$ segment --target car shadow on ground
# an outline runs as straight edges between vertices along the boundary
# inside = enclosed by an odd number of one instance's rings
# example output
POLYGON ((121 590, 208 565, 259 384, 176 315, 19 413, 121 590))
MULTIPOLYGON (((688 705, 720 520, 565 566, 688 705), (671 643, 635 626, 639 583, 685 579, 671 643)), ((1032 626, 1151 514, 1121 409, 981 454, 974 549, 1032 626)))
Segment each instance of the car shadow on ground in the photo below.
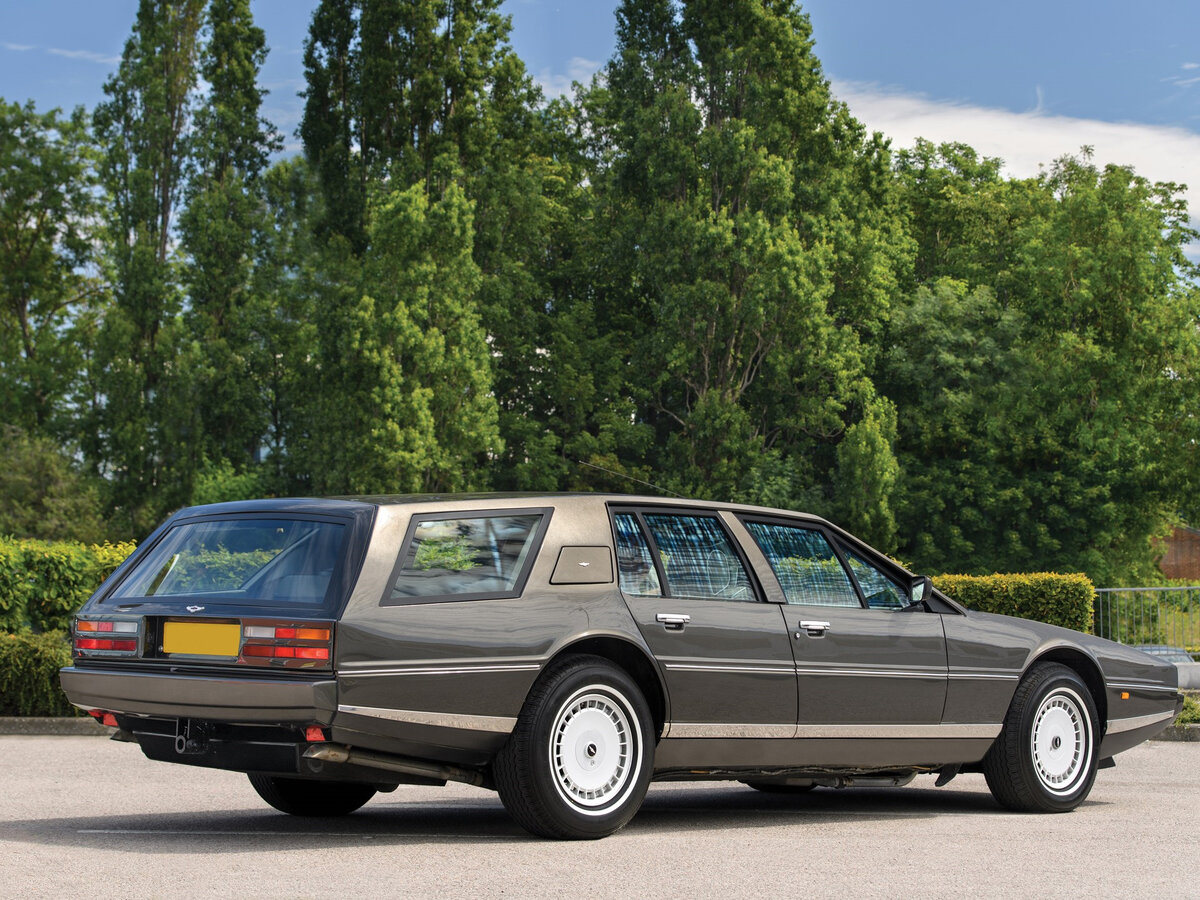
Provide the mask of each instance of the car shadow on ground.
MULTIPOLYGON (((533 840, 511 820, 494 794, 475 797, 387 802, 387 794, 350 816, 326 819, 309 819, 284 815, 267 809, 125 814, 108 811, 101 815, 13 820, 0 825, 0 839, 41 845, 133 850, 149 853, 178 853, 183 841, 193 850, 227 853, 346 847, 369 845, 410 845, 448 842, 523 842, 533 840)), ((664 787, 651 790, 639 814, 616 839, 661 833, 774 827, 793 823, 799 826, 896 819, 932 819, 948 815, 1007 815, 986 792, 943 789, 880 789, 874 788, 822 789, 799 795, 765 794, 740 785, 664 787)))

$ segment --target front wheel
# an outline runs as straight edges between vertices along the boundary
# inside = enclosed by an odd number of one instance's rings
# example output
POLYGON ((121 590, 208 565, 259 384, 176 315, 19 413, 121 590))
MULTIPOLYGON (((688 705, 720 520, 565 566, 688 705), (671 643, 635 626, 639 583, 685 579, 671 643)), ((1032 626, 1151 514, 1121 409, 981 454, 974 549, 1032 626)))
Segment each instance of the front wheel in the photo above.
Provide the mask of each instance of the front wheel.
POLYGON ((1074 671, 1060 664, 1042 663, 1033 667, 1019 685, 999 736, 983 761, 983 770, 990 790, 1000 804, 1012 810, 1040 812, 1064 812, 1076 808, 1089 794, 1097 772, 1096 741, 1098 715, 1088 688, 1074 671))
POLYGON ((311 817, 331 817, 347 815, 361 807, 375 795, 376 789, 370 785, 353 782, 328 781, 270 776, 249 772, 248 779, 260 797, 277 810, 293 815, 311 817))
POLYGON ((562 839, 596 839, 621 829, 640 808, 652 774, 653 725, 643 693, 628 674, 600 657, 578 656, 545 674, 533 687, 513 732, 493 764, 493 775, 502 803, 521 827, 538 836, 562 839))

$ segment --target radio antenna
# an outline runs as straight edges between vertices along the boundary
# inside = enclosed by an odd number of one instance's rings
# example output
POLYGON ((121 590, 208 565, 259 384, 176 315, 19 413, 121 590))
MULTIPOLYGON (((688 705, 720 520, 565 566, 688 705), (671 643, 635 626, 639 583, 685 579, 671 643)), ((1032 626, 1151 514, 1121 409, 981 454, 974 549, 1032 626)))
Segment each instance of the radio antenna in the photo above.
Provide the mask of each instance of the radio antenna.
POLYGON ((653 483, 635 478, 627 473, 619 472, 597 465, 577 459, 573 461, 580 465, 595 469, 616 477, 623 478, 627 480, 643 486, 649 487, 660 493, 667 494, 682 499, 689 499, 682 495, 668 489, 663 488, 653 483))

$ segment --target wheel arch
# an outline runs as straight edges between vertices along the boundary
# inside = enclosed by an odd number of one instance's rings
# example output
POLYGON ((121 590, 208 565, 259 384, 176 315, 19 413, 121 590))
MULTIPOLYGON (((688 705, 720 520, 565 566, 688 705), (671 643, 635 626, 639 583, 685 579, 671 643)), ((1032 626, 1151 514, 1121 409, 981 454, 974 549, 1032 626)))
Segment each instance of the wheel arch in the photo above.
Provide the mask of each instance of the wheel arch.
POLYGON ((1026 672, 1039 662, 1052 662, 1061 664, 1072 670, 1081 678, 1091 694, 1099 720, 1097 724, 1099 732, 1103 736, 1107 725, 1107 698, 1104 678, 1099 665, 1090 655, 1075 647, 1060 645, 1045 650, 1034 657, 1026 668, 1026 672))
POLYGON ((548 670, 565 658, 581 655, 594 655, 606 659, 626 672, 637 684, 646 698, 657 735, 661 735, 668 713, 668 702, 666 690, 657 667, 644 649, 625 638, 606 634, 598 634, 581 637, 560 648, 542 670, 548 670))

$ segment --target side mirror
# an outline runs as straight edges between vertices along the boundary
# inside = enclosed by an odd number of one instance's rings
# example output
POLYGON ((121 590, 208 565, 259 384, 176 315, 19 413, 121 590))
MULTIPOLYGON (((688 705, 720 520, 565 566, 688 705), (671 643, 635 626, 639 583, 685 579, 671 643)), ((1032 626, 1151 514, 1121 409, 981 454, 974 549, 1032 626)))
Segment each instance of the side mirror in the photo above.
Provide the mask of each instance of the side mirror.
POLYGON ((902 610, 907 611, 914 611, 921 610, 926 611, 930 610, 929 602, 933 597, 934 590, 931 579, 927 576, 914 577, 910 591, 910 603, 902 610))

